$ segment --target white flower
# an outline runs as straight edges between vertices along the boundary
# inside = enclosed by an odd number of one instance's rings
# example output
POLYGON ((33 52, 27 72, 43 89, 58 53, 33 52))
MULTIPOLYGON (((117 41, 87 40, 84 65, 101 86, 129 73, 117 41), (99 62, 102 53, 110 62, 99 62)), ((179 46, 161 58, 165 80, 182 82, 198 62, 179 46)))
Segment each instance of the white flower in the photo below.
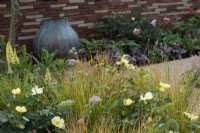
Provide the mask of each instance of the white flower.
POLYGON ((141 29, 137 28, 135 28, 133 32, 134 35, 139 35, 141 31, 141 29))
POLYGON ((21 91, 20 88, 16 88, 18 89, 13 89, 12 92, 15 96, 16 95, 20 94, 21 91))
POLYGON ((125 106, 128 106, 132 104, 134 102, 130 99, 125 99, 123 102, 125 106))
POLYGON ((101 98, 97 96, 94 96, 90 98, 89 101, 90 103, 94 103, 102 101, 102 99, 101 98))
POLYGON ((43 93, 43 88, 38 88, 38 86, 34 86, 32 89, 32 95, 41 94, 43 93))
POLYGON ((183 113, 187 116, 187 117, 193 121, 197 120, 199 118, 198 115, 193 114, 186 112, 183 113))
POLYGON ((16 106, 15 108, 17 112, 24 113, 27 111, 26 107, 24 106, 16 106))
POLYGON ((51 119, 52 124, 57 127, 63 129, 65 128, 65 124, 63 119, 61 118, 59 117, 61 116, 55 116, 55 117, 51 119))
POLYGON ((157 21, 158 20, 154 19, 151 21, 151 25, 154 27, 156 27, 157 21))
POLYGON ((132 17, 131 20, 134 21, 135 21, 135 17, 132 17))
POLYGON ((140 100, 145 100, 143 101, 150 100, 153 98, 153 94, 151 92, 147 92, 143 98, 142 94, 140 97, 140 100))

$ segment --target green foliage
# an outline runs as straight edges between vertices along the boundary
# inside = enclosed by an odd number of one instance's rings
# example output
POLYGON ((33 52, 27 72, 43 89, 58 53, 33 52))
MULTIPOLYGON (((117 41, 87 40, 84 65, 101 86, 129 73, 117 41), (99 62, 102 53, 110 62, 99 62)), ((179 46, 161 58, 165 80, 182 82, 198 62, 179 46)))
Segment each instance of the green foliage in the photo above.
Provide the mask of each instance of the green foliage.
POLYGON ((198 13, 194 13, 192 14, 181 24, 177 27, 176 27, 172 30, 176 33, 180 34, 182 39, 181 38, 182 47, 186 49, 187 50, 189 55, 197 54, 198 51, 200 51, 200 38, 199 40, 200 32, 200 14, 198 13))
POLYGON ((98 21, 97 22, 97 31, 103 35, 105 37, 112 40, 127 39, 134 40, 139 44, 143 44, 147 41, 149 40, 152 42, 156 41, 157 40, 161 40, 162 38, 162 31, 163 30, 159 29, 159 24, 157 24, 157 27, 153 27, 150 22, 151 21, 142 16, 140 12, 138 11, 134 11, 134 13, 114 13, 110 15, 107 15, 102 18, 98 21), (138 36, 133 35, 133 29, 136 28, 140 28, 141 30, 141 34, 138 36), (132 17, 136 18, 134 19, 136 20, 132 20, 132 17))

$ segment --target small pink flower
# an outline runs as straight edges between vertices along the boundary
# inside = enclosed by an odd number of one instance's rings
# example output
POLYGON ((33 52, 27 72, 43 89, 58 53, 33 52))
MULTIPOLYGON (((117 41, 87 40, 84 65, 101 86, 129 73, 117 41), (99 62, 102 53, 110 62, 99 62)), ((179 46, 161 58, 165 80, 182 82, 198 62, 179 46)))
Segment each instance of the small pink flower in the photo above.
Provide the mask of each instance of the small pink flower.
POLYGON ((134 35, 139 35, 141 30, 142 29, 136 28, 135 28, 133 32, 134 35))
POLYGON ((165 18, 164 16, 163 21, 165 24, 169 24, 170 22, 170 18, 166 17, 165 18))
POLYGON ((157 21, 158 20, 154 19, 151 21, 151 25, 154 27, 156 27, 157 21))
POLYGON ((193 13, 193 8, 190 7, 188 10, 188 13, 191 14, 193 13))
POLYGON ((135 17, 132 17, 131 20, 134 21, 135 21, 135 17))

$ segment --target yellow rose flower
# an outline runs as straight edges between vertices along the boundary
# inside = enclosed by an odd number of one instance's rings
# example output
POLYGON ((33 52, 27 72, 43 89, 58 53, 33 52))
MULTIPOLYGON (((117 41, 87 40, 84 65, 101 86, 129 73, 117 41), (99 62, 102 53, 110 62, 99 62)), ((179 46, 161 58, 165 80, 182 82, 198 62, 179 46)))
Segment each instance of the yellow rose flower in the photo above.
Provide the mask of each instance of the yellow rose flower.
POLYGON ((129 69, 134 70, 136 68, 131 64, 125 64, 125 66, 129 69))
POLYGON ((16 88, 18 89, 13 89, 12 92, 15 96, 16 95, 20 94, 21 91, 20 88, 16 88))
POLYGON ((17 123, 16 126, 21 129, 25 129, 25 126, 23 124, 19 123, 17 123))
POLYGON ((57 127, 63 129, 65 128, 65 124, 63 119, 58 116, 55 116, 55 117, 51 119, 52 124, 57 127))
POLYGON ((160 84, 160 86, 159 90, 163 92, 164 92, 168 89, 171 88, 171 85, 163 83, 164 82, 160 82, 159 86, 160 84))
POLYGON ((125 60, 126 55, 122 55, 124 56, 121 58, 121 61, 116 63, 118 65, 123 65, 124 64, 125 65, 129 63, 129 62, 126 58, 125 60))
POLYGON ((16 106, 15 108, 17 112, 24 113, 27 111, 26 107, 24 106, 16 106))
POLYGON ((144 100, 144 101, 153 99, 153 94, 151 92, 147 92, 143 98, 142 94, 140 97, 140 100, 144 100))
POLYGON ((125 106, 128 106, 132 104, 134 102, 130 99, 125 99, 123 102, 125 106))

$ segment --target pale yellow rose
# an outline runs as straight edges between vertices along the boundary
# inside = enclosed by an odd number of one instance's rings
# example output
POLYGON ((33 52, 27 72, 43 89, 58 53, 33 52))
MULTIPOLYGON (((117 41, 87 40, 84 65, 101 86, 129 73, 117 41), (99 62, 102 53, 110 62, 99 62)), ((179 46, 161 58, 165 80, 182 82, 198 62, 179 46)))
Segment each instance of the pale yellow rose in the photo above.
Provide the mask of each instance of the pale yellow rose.
POLYGON ((38 86, 34 86, 31 91, 32 91, 32 95, 41 94, 43 93, 43 88, 38 88, 38 86))
POLYGON ((17 112, 24 113, 27 111, 26 107, 24 106, 16 106, 15 108, 17 112))
POLYGON ((145 100, 143 101, 150 100, 153 98, 153 94, 151 92, 147 92, 143 98, 142 94, 140 97, 140 100, 145 100))
POLYGON ((130 99, 125 99, 123 102, 125 106, 128 106, 132 104, 134 102, 130 99))
POLYGON ((65 124, 63 119, 61 118, 59 117, 61 116, 55 116, 55 117, 51 119, 52 124, 57 127, 63 129, 65 128, 65 124))
POLYGON ((19 95, 21 91, 21 89, 19 88, 15 89, 13 89, 12 92, 14 95, 19 95))

